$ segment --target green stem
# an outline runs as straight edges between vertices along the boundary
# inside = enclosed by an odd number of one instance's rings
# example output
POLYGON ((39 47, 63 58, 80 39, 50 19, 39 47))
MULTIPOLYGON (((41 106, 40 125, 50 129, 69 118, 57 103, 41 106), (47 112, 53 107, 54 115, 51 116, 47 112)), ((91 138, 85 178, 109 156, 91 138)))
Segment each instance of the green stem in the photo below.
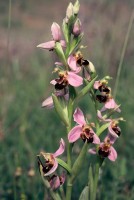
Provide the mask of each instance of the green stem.
POLYGON ((95 200, 96 199, 97 191, 98 182, 99 174, 99 166, 100 168, 98 161, 95 166, 95 173, 94 182, 94 186, 93 190, 92 199, 90 200, 95 200))
POLYGON ((126 50, 128 42, 128 41, 130 34, 134 18, 134 11, 133 9, 132 15, 131 15, 129 23, 127 32, 124 43, 121 55, 118 69, 117 74, 116 81, 115 82, 114 95, 114 99, 116 97, 118 85, 119 84, 119 80, 122 67, 123 61, 124 61, 124 57, 126 50))
POLYGON ((69 175, 67 182, 66 195, 66 200, 71 200, 72 190, 72 186, 71 177, 69 175))
MULTIPOLYGON (((66 200, 71 200, 72 190, 71 176, 69 173, 67 179, 66 194, 66 200)), ((72 143, 71 145, 68 141, 67 146, 67 163, 70 168, 71 168, 71 157, 72 147, 72 143)), ((67 127, 67 135, 68 133, 69 132, 71 128, 69 127, 67 127)))

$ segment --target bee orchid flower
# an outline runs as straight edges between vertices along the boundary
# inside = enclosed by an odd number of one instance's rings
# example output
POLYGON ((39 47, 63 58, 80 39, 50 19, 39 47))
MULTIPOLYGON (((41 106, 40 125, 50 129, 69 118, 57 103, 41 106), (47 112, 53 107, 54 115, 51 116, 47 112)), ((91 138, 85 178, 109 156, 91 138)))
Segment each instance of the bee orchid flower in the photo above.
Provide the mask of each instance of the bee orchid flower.
POLYGON ((115 161, 117 158, 117 153, 113 146, 111 145, 113 144, 108 136, 104 139, 104 142, 100 143, 99 146, 96 153, 96 149, 95 148, 89 149, 89 150, 88 152, 92 154, 94 154, 98 153, 98 154, 101 158, 105 158, 109 157, 107 158, 111 160, 111 161, 115 161))
POLYGON ((61 137, 60 144, 60 145, 58 149, 55 153, 50 153, 40 152, 40 155, 38 155, 38 161, 39 163, 42 167, 42 169, 44 176, 47 176, 51 174, 56 170, 58 166, 58 161, 57 163, 56 157, 57 157, 62 154, 63 154, 63 153, 65 149, 65 143, 63 139, 61 137), (44 161, 44 162, 39 158, 42 157, 42 158, 44 161))
POLYGON ((78 125, 77 125, 69 132, 68 137, 69 142, 72 143, 79 139, 80 137, 85 143, 86 139, 88 143, 100 144, 98 143, 100 143, 100 139, 99 138, 95 133, 92 128, 92 124, 88 125, 85 120, 83 112, 79 109, 81 108, 77 108, 74 113, 73 118, 74 116, 74 121, 77 122, 78 125))

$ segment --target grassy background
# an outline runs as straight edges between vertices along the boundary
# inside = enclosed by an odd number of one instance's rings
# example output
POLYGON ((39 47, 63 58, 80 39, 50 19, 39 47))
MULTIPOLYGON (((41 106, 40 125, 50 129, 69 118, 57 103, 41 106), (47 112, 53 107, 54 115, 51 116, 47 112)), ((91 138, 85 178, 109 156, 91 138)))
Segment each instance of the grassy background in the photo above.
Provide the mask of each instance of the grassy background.
MULTIPOLYGON (((47 191, 45 191, 37 168, 36 156, 41 149, 52 152, 57 148, 59 139, 64 133, 64 128, 53 110, 45 110, 41 108, 41 104, 44 99, 51 94, 52 88, 49 84, 51 77, 51 72, 54 66, 55 56, 49 52, 40 50, 36 48, 38 44, 51 38, 50 27, 53 21, 55 21, 61 24, 64 17, 66 8, 68 4, 68 0, 61 0, 57 1, 53 0, 28 0, 12 0, 11 11, 11 28, 8 32, 8 24, 9 0, 1 0, 0 5, 0 96, 0 172, 1 176, 0 181, 0 200, 7 200, 23 199, 32 200, 37 199, 42 200, 47 198, 47 191), (22 170, 22 175, 18 178, 14 177, 19 166, 22 170), (29 176, 30 169, 35 171, 35 176, 29 176)), ((132 0, 120 0, 116 1, 104 0, 81 0, 80 18, 82 22, 85 35, 83 43, 89 46, 84 52, 85 58, 90 59, 96 67, 101 77, 108 74, 113 77, 111 84, 113 89, 121 53, 130 18, 134 4, 132 0)), ((134 100, 133 83, 134 85, 134 59, 133 61, 134 49, 133 43, 134 37, 134 27, 133 25, 130 35, 126 51, 117 94, 117 101, 122 104, 122 116, 126 119, 126 123, 121 123, 122 135, 115 145, 119 155, 117 161, 113 163, 106 161, 101 174, 102 178, 99 183, 98 196, 98 200, 121 200, 134 200, 134 175, 133 171, 134 165, 134 158, 133 154, 134 142, 133 136, 134 108, 133 104, 134 100)), ((83 170, 78 182, 75 186, 72 199, 77 199, 87 179, 86 169, 90 163, 88 159, 86 166, 83 166, 83 170)), ((88 114, 90 114, 90 104, 86 98, 80 104, 81 108, 88 114)))

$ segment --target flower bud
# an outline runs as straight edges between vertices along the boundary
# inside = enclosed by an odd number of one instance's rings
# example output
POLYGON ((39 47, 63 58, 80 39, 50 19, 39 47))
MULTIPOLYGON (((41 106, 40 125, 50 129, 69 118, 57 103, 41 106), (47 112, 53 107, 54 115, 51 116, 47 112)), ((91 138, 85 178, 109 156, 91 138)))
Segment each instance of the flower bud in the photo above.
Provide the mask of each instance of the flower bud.
POLYGON ((94 67, 93 63, 89 61, 89 66, 91 74, 92 73, 96 73, 95 67, 94 67))
POLYGON ((73 4, 70 2, 68 6, 66 11, 66 15, 67 19, 69 19, 74 15, 73 4))
POLYGON ((79 19, 77 19, 74 24, 73 31, 74 36, 76 36, 76 37, 80 35, 81 33, 81 23, 79 19))
POLYGON ((55 22, 54 21, 51 27, 51 30, 54 41, 60 41, 61 39, 61 30, 59 25, 55 22))
POLYGON ((74 9, 73 7, 74 14, 76 14, 77 15, 79 11, 80 5, 79 1, 77 0, 76 1, 74 5, 74 9))

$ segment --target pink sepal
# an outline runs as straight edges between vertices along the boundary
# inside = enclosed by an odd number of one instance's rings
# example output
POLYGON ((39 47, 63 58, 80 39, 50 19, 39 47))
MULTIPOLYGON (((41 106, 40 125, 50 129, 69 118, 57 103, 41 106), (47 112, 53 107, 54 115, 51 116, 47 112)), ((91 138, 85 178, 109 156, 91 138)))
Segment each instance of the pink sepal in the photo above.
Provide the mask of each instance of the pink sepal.
POLYGON ((75 87, 78 87, 83 84, 83 78, 77 75, 73 72, 68 72, 68 80, 69 84, 75 87))
POLYGON ((37 46, 37 47, 50 50, 54 49, 55 45, 55 41, 51 41, 43 43, 42 43, 37 46))
POLYGON ((84 115, 80 108, 76 108, 76 109, 73 115, 74 121, 78 123, 80 126, 81 124, 81 126, 86 124, 85 120, 84 115))
POLYGON ((99 90, 97 89, 101 86, 101 82, 99 81, 95 81, 94 85, 94 89, 99 90))
POLYGON ((113 149, 115 148, 111 146, 110 149, 110 153, 108 157, 111 161, 115 161, 117 158, 117 153, 115 149, 113 149))
POLYGON ((81 69, 81 67, 78 67, 76 61, 75 57, 71 55, 69 56, 67 61, 70 68, 72 70, 76 73, 79 73, 81 69))
POLYGON ((100 140, 98 136, 95 134, 93 130, 91 131, 94 133, 93 138, 93 143, 96 144, 100 144, 100 140))
POLYGON ((78 126, 76 126, 72 129, 71 130, 68 135, 68 139, 70 143, 72 143, 79 139, 80 137, 81 132, 82 134, 82 128, 79 124, 78 126))
POLYGON ((97 110, 97 116, 100 121, 105 122, 110 122, 112 120, 110 119, 106 119, 102 116, 101 111, 97 110))
POLYGON ((52 96, 48 97, 47 99, 43 101, 42 106, 43 107, 49 108, 53 108, 53 101, 52 96))
POLYGON ((56 157, 60 155, 64 152, 65 148, 65 143, 63 139, 61 137, 60 144, 60 145, 58 149, 54 154, 53 152, 53 156, 56 157))
POLYGON ((91 154, 94 154, 95 156, 96 152, 96 149, 94 148, 92 148, 87 151, 91 154))

